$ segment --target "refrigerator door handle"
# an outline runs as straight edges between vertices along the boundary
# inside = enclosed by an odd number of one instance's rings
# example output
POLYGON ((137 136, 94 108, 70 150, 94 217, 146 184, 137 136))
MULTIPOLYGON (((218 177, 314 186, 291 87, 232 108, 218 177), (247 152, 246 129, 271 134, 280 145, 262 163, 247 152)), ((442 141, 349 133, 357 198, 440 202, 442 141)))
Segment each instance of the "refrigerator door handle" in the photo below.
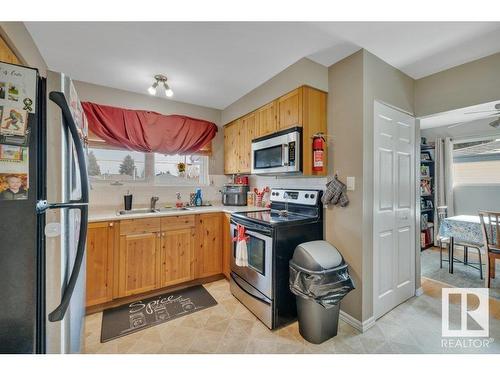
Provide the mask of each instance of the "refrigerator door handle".
POLYGON ((73 142, 77 156, 78 164, 80 168, 79 172, 81 184, 81 197, 77 200, 71 200, 66 203, 49 203, 42 201, 38 202, 37 206, 44 207, 43 212, 47 209, 66 208, 80 210, 80 228, 76 254, 74 263, 69 280, 62 294, 61 302, 57 308, 48 315, 49 321, 54 322, 62 320, 70 303, 71 298, 76 285, 85 253, 85 247, 87 232, 89 191, 88 186, 88 179, 86 165, 85 151, 76 125, 63 93, 54 91, 49 93, 49 99, 59 106, 62 112, 63 122, 69 129, 73 142))

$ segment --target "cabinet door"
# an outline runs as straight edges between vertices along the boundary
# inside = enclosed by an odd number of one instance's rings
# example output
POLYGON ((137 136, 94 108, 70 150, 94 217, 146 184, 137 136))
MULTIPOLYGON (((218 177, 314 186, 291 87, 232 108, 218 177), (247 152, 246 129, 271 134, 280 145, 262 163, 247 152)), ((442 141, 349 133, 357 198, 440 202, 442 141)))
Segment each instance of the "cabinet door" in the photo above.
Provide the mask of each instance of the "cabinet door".
POLYGON ((270 134, 276 132, 278 129, 277 111, 276 110, 278 102, 274 101, 260 108, 257 112, 258 134, 255 136, 258 137, 270 134))
POLYGON ((215 275, 222 273, 222 252, 223 248, 222 235, 222 214, 218 213, 210 214, 197 215, 196 222, 196 236, 195 259, 195 278, 205 277, 215 275))
POLYGON ((157 283, 157 265, 159 252, 160 232, 154 232, 152 233, 134 234, 120 235, 119 270, 119 296, 121 297, 149 291, 155 289, 159 283, 157 283))
POLYGON ((256 124, 256 113, 254 112, 247 116, 242 119, 240 123, 239 132, 239 162, 238 173, 250 173, 251 167, 251 144, 254 137, 256 124))
POLYGON ((112 300, 113 296, 113 269, 114 231, 114 222, 98 222, 89 224, 87 239, 86 268, 86 306, 91 306, 104 303, 112 300))
POLYGON ((21 62, 3 39, 4 38, 0 37, 0 61, 6 62, 7 63, 23 65, 22 64, 21 62))
POLYGON ((160 287, 164 287, 175 284, 191 280, 193 279, 192 263, 194 248, 194 238, 195 232, 194 228, 187 228, 183 229, 169 230, 162 232, 160 256, 160 272, 159 270, 160 287))
POLYGON ((230 214, 223 214, 223 230, 222 228, 223 236, 223 266, 222 264, 223 274, 229 279, 230 277, 230 267, 231 253, 233 246, 230 229, 230 214))
POLYGON ((237 121, 225 126, 224 131, 224 173, 229 174, 238 173, 237 169, 239 160, 238 153, 239 152, 238 147, 238 123, 237 121))
POLYGON ((278 125, 280 130, 289 128, 295 126, 302 126, 302 88, 299 88, 283 96, 278 99, 278 114, 279 118, 278 125))

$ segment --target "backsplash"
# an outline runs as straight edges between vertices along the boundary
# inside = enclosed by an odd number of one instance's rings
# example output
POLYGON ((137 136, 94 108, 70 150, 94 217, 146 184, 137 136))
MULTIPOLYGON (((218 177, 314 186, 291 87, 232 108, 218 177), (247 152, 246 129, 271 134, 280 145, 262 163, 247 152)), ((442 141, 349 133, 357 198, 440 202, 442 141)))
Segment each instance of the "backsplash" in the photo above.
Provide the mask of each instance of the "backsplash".
POLYGON ((261 189, 267 186, 271 188, 284 188, 307 189, 312 189, 325 190, 325 186, 327 182, 327 177, 319 177, 315 178, 307 177, 296 177, 274 176, 266 176, 252 175, 249 177, 250 185, 252 188, 256 187, 261 189))
MULTIPOLYGON (((138 185, 114 185, 93 183, 90 192, 90 209, 119 209, 123 208, 123 197, 129 190, 133 195, 133 207, 143 207, 149 205, 151 196, 158 196, 160 205, 168 203, 172 203, 176 201, 175 192, 181 192, 183 202, 189 201, 189 194, 195 191, 195 187, 158 186, 138 185)), ((256 187, 261 189, 267 186, 271 188, 290 188, 313 189, 324 190, 327 181, 327 177, 311 178, 307 177, 263 176, 251 175, 249 178, 251 189, 256 187)), ((204 200, 209 201, 214 204, 221 204, 221 196, 220 191, 225 183, 230 182, 230 177, 223 175, 210 175, 211 184, 208 186, 201 186, 204 200)))
MULTIPOLYGON (((175 202, 176 198, 175 193, 180 192, 182 196, 182 200, 185 202, 189 201, 189 194, 195 191, 196 186, 159 186, 137 185, 130 184, 117 186, 115 185, 93 183, 90 192, 90 209, 101 209, 106 208, 119 209, 123 208, 123 197, 129 190, 133 197, 133 207, 143 207, 149 205, 152 196, 159 196, 159 205, 175 202)), ((221 195, 219 191, 229 178, 224 175, 210 175, 210 186, 201 186, 204 200, 210 201, 214 204, 221 204, 221 195)))

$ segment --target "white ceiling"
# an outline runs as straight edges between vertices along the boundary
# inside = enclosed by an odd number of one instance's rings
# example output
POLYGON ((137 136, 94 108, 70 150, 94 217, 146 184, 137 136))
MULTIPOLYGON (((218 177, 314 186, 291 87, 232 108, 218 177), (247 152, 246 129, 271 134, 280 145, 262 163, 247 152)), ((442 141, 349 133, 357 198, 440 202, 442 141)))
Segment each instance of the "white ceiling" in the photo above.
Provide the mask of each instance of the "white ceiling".
POLYGON ((472 122, 481 119, 491 118, 492 120, 499 117, 498 110, 494 109, 496 104, 500 103, 500 100, 492 102, 477 105, 463 108, 450 111, 436 115, 420 119, 420 125, 421 129, 430 129, 444 126, 451 127, 457 126, 466 123, 472 122))
POLYGON ((175 100, 222 109, 303 57, 307 57, 327 67, 361 48, 366 49, 414 78, 419 78, 500 51, 500 23, 454 22, 411 23, 301 22, 225 22, 130 22, 26 22, 27 27, 50 69, 68 73, 75 79, 134 92, 146 93, 154 74, 163 73, 169 77, 169 84, 175 92, 175 100))

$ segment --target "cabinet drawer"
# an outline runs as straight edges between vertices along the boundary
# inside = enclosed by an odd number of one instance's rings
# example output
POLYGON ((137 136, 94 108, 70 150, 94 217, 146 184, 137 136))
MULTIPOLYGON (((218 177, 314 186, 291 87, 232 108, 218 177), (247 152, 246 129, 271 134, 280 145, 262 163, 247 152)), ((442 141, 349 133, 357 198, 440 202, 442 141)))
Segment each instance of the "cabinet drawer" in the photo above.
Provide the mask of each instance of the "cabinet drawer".
POLYGON ((151 219, 145 218, 147 219, 138 219, 122 220, 120 224, 120 235, 133 234, 139 234, 143 233, 156 232, 160 231, 160 218, 149 218, 151 219))
POLYGON ((195 214, 191 215, 185 215, 173 216, 165 217, 161 218, 161 231, 171 230, 182 229, 196 226, 195 225, 195 214))

